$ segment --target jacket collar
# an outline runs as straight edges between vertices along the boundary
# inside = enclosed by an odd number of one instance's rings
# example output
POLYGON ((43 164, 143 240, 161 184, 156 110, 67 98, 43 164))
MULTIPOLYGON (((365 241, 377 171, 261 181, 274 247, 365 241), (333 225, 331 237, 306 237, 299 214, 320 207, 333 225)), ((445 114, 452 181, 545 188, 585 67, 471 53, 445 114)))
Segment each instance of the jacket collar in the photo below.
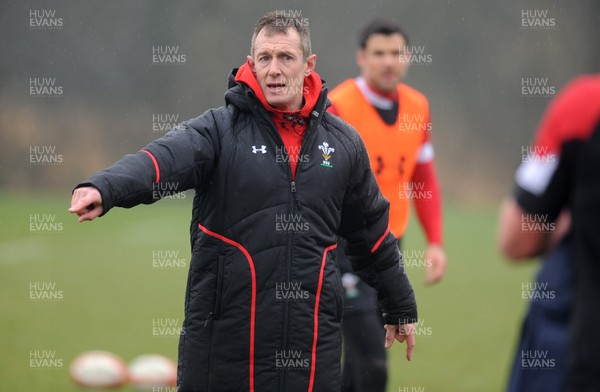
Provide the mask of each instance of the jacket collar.
MULTIPOLYGON (((228 80, 228 90, 225 95, 226 104, 232 104, 242 110, 251 110, 252 101, 247 99, 247 96, 257 100, 260 105, 266 110, 272 113, 290 113, 273 108, 267 103, 257 81, 246 62, 241 67, 233 69, 229 75, 228 80), (245 80, 239 80, 238 75, 244 71, 246 65, 253 79, 256 83, 256 89, 248 85, 245 80)), ((312 114, 320 117, 331 103, 327 97, 328 90, 325 86, 325 81, 320 78, 320 76, 313 71, 309 77, 305 78, 305 82, 308 87, 304 105, 300 112, 303 117, 308 117, 312 114)), ((249 78, 246 75, 244 79, 249 78)))

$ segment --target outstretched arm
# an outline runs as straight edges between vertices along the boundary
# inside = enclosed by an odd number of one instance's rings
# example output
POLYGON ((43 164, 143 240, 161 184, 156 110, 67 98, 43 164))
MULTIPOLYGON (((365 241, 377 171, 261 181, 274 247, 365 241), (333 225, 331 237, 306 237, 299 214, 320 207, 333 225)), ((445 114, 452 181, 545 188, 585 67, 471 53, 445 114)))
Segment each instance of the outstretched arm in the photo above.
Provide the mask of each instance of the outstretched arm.
POLYGON ((73 193, 72 204, 69 211, 78 215, 80 221, 91 220, 106 213, 114 206, 129 208, 139 204, 148 204, 153 203, 165 196, 199 186, 209 175, 217 158, 220 143, 212 111, 208 111, 198 118, 185 122, 161 138, 149 144, 143 149, 134 154, 127 155, 110 167, 103 170, 78 185, 73 193))

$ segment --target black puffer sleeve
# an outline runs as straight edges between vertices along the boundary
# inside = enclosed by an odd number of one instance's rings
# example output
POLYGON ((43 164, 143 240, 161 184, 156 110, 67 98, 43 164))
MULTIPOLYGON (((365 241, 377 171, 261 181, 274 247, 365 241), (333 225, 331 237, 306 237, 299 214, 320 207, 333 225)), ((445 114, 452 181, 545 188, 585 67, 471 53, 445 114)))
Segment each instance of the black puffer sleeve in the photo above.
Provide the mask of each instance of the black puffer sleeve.
POLYGON ((385 324, 404 324, 417 322, 417 307, 412 286, 404 270, 396 238, 389 229, 388 221, 389 215, 389 202, 383 196, 380 191, 370 167, 369 158, 364 144, 358 136, 355 141, 356 155, 352 175, 342 208, 340 235, 348 241, 346 252, 348 258, 351 262, 354 270, 365 282, 377 289, 379 302, 383 312, 385 324))
POLYGON ((141 204, 151 204, 165 196, 197 187, 208 177, 218 157, 220 142, 216 118, 223 117, 218 108, 208 111, 196 118, 182 123, 161 138, 154 141, 136 153, 127 155, 111 166, 97 173, 75 187, 93 186, 100 191, 103 203, 103 215, 115 206, 128 208, 141 204))

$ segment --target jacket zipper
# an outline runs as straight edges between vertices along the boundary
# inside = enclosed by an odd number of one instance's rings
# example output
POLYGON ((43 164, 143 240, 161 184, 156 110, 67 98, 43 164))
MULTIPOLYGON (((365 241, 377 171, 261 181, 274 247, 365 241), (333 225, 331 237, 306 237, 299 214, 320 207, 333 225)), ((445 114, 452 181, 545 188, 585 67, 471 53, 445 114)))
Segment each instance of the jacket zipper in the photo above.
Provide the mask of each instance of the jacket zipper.
MULTIPOLYGON (((296 195, 296 181, 301 170, 301 165, 296 165, 296 177, 294 178, 291 168, 288 154, 288 174, 290 182, 290 212, 292 216, 296 213, 296 206, 297 202, 296 195)), ((293 229, 289 234, 288 251, 288 255, 286 268, 287 276, 287 281, 291 282, 291 265, 293 249, 294 231, 293 229)), ((301 148, 298 157, 302 160, 303 153, 307 148, 309 137, 312 133, 312 129, 316 126, 316 115, 314 115, 315 121, 310 122, 303 139, 301 148)), ((287 349, 288 317, 288 301, 286 301, 284 305, 284 324, 283 344, 282 346, 284 350, 287 349)), ((280 391, 286 391, 285 379, 286 381, 285 374, 286 370, 283 370, 280 379, 280 391)), ((313 116, 314 111, 310 113, 313 116)), ((278 131, 277 134, 279 136, 278 131)))
MULTIPOLYGON (((291 170, 290 157, 285 148, 285 145, 278 131, 271 118, 269 118, 266 109, 262 108, 261 104, 257 104, 255 108, 263 119, 268 124, 275 142, 279 142, 282 147, 287 157, 287 166, 288 178, 290 182, 290 212, 294 215, 296 200, 296 181, 291 170)), ((316 126, 318 117, 318 112, 312 109, 310 116, 315 117, 310 121, 303 139, 299 157, 303 157, 303 153, 306 149, 307 142, 313 130, 316 126)), ((287 349, 288 319, 289 315, 288 302, 284 301, 283 331, 282 336, 282 350, 287 349)), ((288 242, 288 254, 286 266, 286 276, 288 283, 291 278, 291 264, 292 256, 293 234, 295 232, 291 231, 288 242)), ((282 369, 279 374, 279 391, 285 391, 285 374, 286 370, 282 369)), ((297 164, 296 180, 300 170, 297 164)), ((318 105, 320 100, 316 101, 318 105)))
MULTIPOLYGON (((293 210, 293 207, 295 199, 294 194, 296 191, 296 186, 292 176, 289 154, 288 154, 282 139, 273 122, 268 116, 265 109, 261 109, 261 104, 256 104, 255 109, 261 120, 268 125, 272 137, 277 145, 278 142, 282 147, 283 152, 286 156, 288 178, 290 182, 290 210, 293 210)), ((281 349, 285 350, 287 346, 288 318, 289 309, 288 308, 288 302, 284 300, 283 307, 283 316, 282 339, 281 349)), ((292 255, 292 249, 293 239, 290 234, 288 242, 288 253, 286 265, 286 277, 289 281, 291 273, 290 271, 290 267, 292 255)), ((279 373, 279 391, 285 391, 285 369, 281 369, 279 373)))

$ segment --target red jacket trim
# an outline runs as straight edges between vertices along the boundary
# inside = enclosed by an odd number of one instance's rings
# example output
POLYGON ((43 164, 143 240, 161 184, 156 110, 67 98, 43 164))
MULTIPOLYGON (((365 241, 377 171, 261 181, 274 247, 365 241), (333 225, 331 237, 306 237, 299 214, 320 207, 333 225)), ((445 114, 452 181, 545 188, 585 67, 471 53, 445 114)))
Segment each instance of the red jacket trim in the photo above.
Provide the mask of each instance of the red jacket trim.
POLYGON ((159 183, 160 179, 160 171, 158 163, 156 159, 153 154, 148 151, 144 149, 140 150, 140 151, 145 153, 149 156, 152 161, 154 165, 156 176, 155 183, 159 183))
POLYGON ((323 253, 319 276, 318 284, 315 301, 314 312, 313 342, 312 347, 312 353, 311 366, 310 379, 309 383, 308 392, 312 392, 313 391, 316 366, 316 353, 318 337, 318 315, 320 299, 322 288, 324 269, 326 261, 327 253, 337 247, 337 243, 325 248, 323 253))
POLYGON ((371 253, 375 253, 388 234, 391 230, 389 224, 386 230, 381 237, 380 237, 371 250, 371 253))
POLYGON ((208 229, 200 224, 197 226, 205 233, 235 247, 243 253, 247 260, 251 274, 251 301, 250 324, 249 372, 249 391, 254 392, 254 358, 255 336, 255 323, 256 301, 256 274, 253 260, 250 254, 241 244, 208 229))

